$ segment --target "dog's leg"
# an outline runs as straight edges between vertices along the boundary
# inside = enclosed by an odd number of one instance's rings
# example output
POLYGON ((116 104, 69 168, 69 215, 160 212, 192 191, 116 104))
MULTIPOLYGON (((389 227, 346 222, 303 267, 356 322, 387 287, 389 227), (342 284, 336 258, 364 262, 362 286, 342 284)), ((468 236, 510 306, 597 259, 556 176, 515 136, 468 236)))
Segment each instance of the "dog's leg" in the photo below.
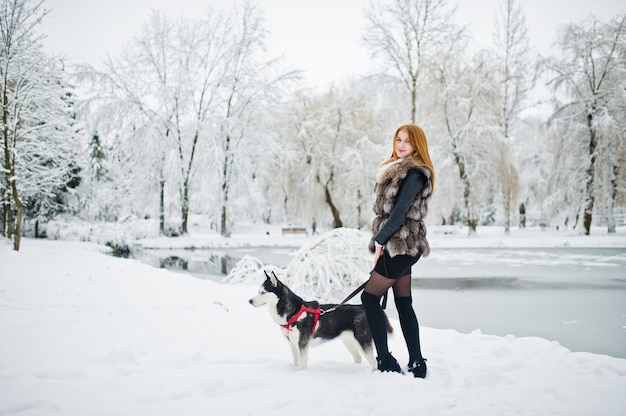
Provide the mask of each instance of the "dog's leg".
POLYGON ((364 347, 359 344, 359 348, 361 349, 363 355, 371 366, 376 368, 377 364, 374 353, 374 348, 372 342, 368 345, 364 346, 364 347))
POLYGON ((299 354, 298 347, 295 345, 289 340, 288 339, 293 361, 293 365, 297 368, 299 367, 299 354))
MULTIPOLYGON (((375 358, 375 350, 373 341, 364 312, 355 321, 355 329, 352 334, 356 342, 357 347, 361 353, 367 360, 369 364, 375 368, 377 367, 377 362, 375 358)), ((388 332, 389 334, 393 331, 387 319, 388 332)))
POLYGON ((361 354, 361 349, 353 333, 349 331, 345 331, 341 334, 341 338, 343 343, 351 354, 355 363, 361 363, 362 359, 361 354))
MULTIPOLYGON (((369 364, 373 366, 373 367, 377 367, 377 363, 375 358, 373 340, 369 337, 364 337, 361 339, 357 339, 354 333, 350 332, 349 334, 351 339, 353 340, 353 346, 361 355, 365 357, 369 364)), ((359 356, 359 362, 361 361, 359 356)))
POLYGON ((299 349, 299 364, 298 368, 301 370, 306 370, 308 362, 308 356, 309 346, 307 345, 299 349))

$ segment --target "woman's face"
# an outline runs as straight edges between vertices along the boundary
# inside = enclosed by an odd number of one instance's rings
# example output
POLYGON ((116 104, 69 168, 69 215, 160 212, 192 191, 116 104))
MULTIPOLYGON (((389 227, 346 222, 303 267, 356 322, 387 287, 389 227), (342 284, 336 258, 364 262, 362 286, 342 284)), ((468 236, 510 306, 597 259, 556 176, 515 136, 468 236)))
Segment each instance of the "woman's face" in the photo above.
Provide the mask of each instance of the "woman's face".
POLYGON ((397 134, 395 146, 396 153, 399 158, 405 158, 410 155, 415 151, 409 142, 408 134, 406 130, 402 130, 397 134))

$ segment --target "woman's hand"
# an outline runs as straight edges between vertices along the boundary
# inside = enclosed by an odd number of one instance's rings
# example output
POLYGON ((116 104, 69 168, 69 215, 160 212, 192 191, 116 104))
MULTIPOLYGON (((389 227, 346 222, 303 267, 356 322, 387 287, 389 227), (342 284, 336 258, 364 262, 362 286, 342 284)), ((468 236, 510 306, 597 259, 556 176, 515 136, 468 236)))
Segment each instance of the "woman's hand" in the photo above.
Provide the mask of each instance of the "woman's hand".
POLYGON ((382 254, 383 246, 379 245, 380 244, 375 244, 374 263, 374 269, 378 261, 382 254))

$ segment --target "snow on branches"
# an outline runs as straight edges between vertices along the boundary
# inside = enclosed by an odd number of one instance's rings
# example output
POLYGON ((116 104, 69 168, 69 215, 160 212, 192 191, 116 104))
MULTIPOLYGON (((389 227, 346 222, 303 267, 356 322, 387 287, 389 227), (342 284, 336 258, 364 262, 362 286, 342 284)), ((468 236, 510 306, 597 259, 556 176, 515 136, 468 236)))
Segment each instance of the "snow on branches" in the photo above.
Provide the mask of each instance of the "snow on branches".
POLYGON ((294 254, 294 258, 284 269, 265 266, 257 258, 246 256, 240 260, 230 273, 222 282, 231 284, 254 283, 260 283, 264 278, 264 271, 274 271, 281 280, 294 292, 305 299, 314 299, 321 302, 338 303, 368 278, 373 258, 367 251, 367 245, 369 234, 355 229, 337 228, 312 239, 305 244, 294 254))

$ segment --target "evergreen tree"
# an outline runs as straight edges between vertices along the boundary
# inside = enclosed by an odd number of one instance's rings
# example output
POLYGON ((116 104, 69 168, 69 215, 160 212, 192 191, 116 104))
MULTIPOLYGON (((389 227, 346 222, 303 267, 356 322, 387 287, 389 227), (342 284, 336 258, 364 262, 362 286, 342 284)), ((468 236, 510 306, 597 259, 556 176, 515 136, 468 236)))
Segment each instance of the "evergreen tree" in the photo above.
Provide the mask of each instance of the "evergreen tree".
POLYGON ((92 137, 89 143, 88 148, 88 154, 89 164, 91 171, 92 178, 98 183, 103 177, 105 173, 103 162, 105 159, 105 154, 101 142, 100 137, 96 131, 92 137))

